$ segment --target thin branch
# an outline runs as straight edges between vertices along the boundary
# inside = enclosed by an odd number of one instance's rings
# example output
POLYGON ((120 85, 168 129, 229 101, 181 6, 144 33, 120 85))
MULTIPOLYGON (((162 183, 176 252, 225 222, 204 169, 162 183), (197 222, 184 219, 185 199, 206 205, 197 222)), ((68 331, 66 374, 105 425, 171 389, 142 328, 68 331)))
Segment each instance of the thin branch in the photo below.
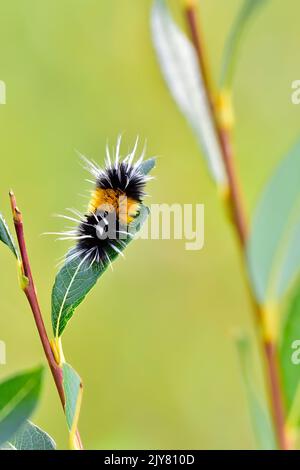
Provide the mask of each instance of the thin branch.
MULTIPOLYGON (((204 82, 207 98, 209 102, 216 132, 220 145, 224 165, 228 181, 230 202, 232 211, 234 224, 238 237, 240 243, 244 254, 248 236, 248 227, 241 192, 234 161, 234 156, 231 135, 229 129, 221 125, 215 103, 214 96, 209 75, 209 70, 204 51, 204 42, 202 39, 198 25, 196 9, 196 2, 188 1, 185 9, 186 19, 190 32, 192 41, 198 56, 199 66, 204 82)), ((262 331, 260 331, 260 336, 265 359, 268 385, 273 421, 279 447, 284 450, 290 449, 290 444, 285 431, 285 415, 282 397, 279 369, 277 354, 277 346, 275 341, 265 338, 262 331)), ((254 308, 255 319, 259 321, 259 327, 263 322, 263 312, 261 307, 254 298, 249 285, 254 308)))
MULTIPOLYGON (((17 206, 16 199, 12 190, 9 194, 11 205, 15 230, 19 246, 22 264, 22 274, 26 277, 24 284, 23 289, 31 308, 42 345, 43 349, 51 371, 57 390, 62 406, 65 412, 65 397, 63 385, 63 377, 62 368, 57 363, 54 356, 46 330, 41 311, 38 300, 28 255, 24 234, 22 214, 17 206)), ((83 449, 79 432, 78 430, 77 430, 76 436, 79 448, 83 449)))
POLYGON ((218 116, 216 110, 213 88, 210 76, 208 63, 204 49, 204 43, 197 19, 195 2, 190 2, 186 9, 186 16, 191 36, 192 41, 196 50, 200 68, 203 79, 207 97, 210 107, 214 125, 222 152, 223 162, 227 176, 234 221, 238 232, 239 240, 244 248, 247 239, 248 229, 244 208, 242 202, 241 192, 238 181, 234 160, 233 150, 230 133, 228 129, 222 128, 219 124, 218 116))

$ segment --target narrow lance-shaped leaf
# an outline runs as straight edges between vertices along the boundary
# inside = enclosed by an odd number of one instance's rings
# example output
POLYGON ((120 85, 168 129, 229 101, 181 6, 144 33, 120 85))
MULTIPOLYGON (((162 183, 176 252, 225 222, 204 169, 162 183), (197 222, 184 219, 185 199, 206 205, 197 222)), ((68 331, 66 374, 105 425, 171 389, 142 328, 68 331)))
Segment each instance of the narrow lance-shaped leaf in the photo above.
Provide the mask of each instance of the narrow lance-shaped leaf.
POLYGON ((30 421, 26 421, 9 442, 16 450, 55 450, 56 445, 53 439, 43 430, 31 422, 30 421))
POLYGON ((16 258, 18 258, 18 253, 12 236, 10 232, 6 222, 0 212, 0 239, 4 244, 8 246, 16 258))
POLYGON ((140 171, 145 175, 146 175, 151 172, 154 168, 156 164, 156 159, 153 157, 146 160, 141 163, 140 171))
MULTIPOLYGON (((64 265, 56 277, 52 293, 52 320, 53 330, 56 338, 61 336, 68 322, 72 316, 77 306, 83 301, 85 297, 95 284, 99 278, 106 270, 109 265, 109 261, 101 263, 93 263, 92 265, 84 258, 76 258, 70 261, 67 259, 64 265)), ((130 235, 123 239, 126 246, 129 244, 135 234, 139 231, 149 214, 149 210, 146 206, 141 206, 140 213, 128 227, 130 235)), ((117 252, 111 248, 108 254, 111 262, 115 260, 118 256, 117 252)), ((125 246, 119 246, 120 250, 124 250, 125 246)))
POLYGON ((262 406, 255 390, 251 367, 251 359, 250 355, 251 351, 249 339, 246 336, 242 335, 236 339, 236 343, 238 351, 240 362, 242 375, 245 386, 251 419, 257 443, 260 449, 265 450, 271 450, 276 449, 275 439, 269 415, 267 413, 262 406))
POLYGON ((0 447, 0 450, 39 450, 55 450, 56 446, 55 442, 47 433, 37 426, 30 421, 26 421, 19 429, 13 437, 7 442, 0 447))
POLYGON ((248 246, 248 265, 256 297, 261 304, 276 303, 284 294, 299 274, 300 264, 300 159, 300 142, 290 152, 277 169, 267 186, 258 205, 253 222, 251 234, 248 246))
POLYGON ((70 434, 70 442, 71 448, 76 448, 76 432, 78 425, 79 418, 83 391, 81 378, 73 368, 69 364, 65 363, 63 365, 63 384, 66 401, 65 410, 66 419, 70 434))
POLYGON ((214 180, 218 185, 223 186, 227 185, 225 173, 219 145, 216 134, 203 80, 198 63, 195 49, 187 37, 183 34, 174 21, 168 10, 165 0, 155 0, 152 12, 152 33, 153 41, 163 75, 170 91, 174 99, 185 118, 192 128, 200 145, 208 164, 210 172, 214 180))
POLYGON ((21 426, 30 416, 36 407, 40 394, 42 382, 43 368, 39 367, 31 371, 19 374, 5 380, 0 383, 0 445, 9 440, 18 430, 21 426))
POLYGON ((8 442, 5 443, 0 446, 0 450, 17 450, 13 445, 8 442))
POLYGON ((223 60, 221 76, 221 88, 229 88, 231 87, 236 67, 240 46, 246 29, 257 10, 268 2, 268 0, 244 0, 232 27, 230 34, 226 43, 223 60))
POLYGON ((283 329, 280 345, 280 361, 284 395, 286 403, 287 411, 289 418, 289 424, 295 426, 300 425, 300 365, 299 361, 300 357, 300 286, 298 285, 294 295, 289 303, 283 329))

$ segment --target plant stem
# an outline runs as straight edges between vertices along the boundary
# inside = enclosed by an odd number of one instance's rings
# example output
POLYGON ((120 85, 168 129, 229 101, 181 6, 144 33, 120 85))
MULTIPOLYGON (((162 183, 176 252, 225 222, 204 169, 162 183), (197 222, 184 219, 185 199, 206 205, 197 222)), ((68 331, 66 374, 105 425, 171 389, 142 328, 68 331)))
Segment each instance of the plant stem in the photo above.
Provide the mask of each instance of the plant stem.
MULTIPOLYGON (((21 211, 17 207, 16 199, 12 190, 9 194, 11 205, 15 230, 19 246, 22 264, 22 273, 25 277, 25 281, 22 287, 29 303, 32 311, 43 349, 49 365, 57 390, 63 408, 65 411, 65 397, 63 385, 63 377, 62 368, 57 363, 54 356, 46 330, 41 311, 38 300, 35 286, 31 270, 24 234, 23 220, 21 211)), ((79 432, 77 429, 76 437, 80 448, 83 448, 79 432)))
MULTIPOLYGON (((234 224, 243 253, 245 256, 245 249, 248 237, 248 227, 241 192, 234 161, 234 155, 231 136, 229 129, 221 124, 219 118, 215 103, 214 94, 211 84, 209 70, 204 51, 204 42, 202 38, 197 19, 196 4, 191 2, 186 5, 185 11, 187 23, 190 31, 192 41, 196 51, 198 59, 200 71, 203 78, 207 98, 209 103, 216 132, 219 142, 228 183, 229 193, 229 198, 234 224)), ((267 385, 270 397, 270 403, 274 427, 279 448, 285 450, 289 449, 289 441, 285 429, 285 415, 282 397, 279 368, 277 356, 277 346, 276 341, 265 337, 262 326, 264 321, 263 314, 263 310, 253 297, 253 294, 249 283, 249 287, 254 307, 255 318, 259 323, 259 332, 265 359, 267 378, 267 385)))
POLYGON ((269 341, 265 340, 263 343, 265 354, 266 364, 266 368, 268 372, 269 380, 269 386, 272 404, 273 412, 272 411, 274 425, 276 430, 278 445, 283 450, 289 450, 291 447, 291 442, 289 438, 286 434, 285 423, 285 417, 282 396, 280 382, 279 365, 278 363, 277 346, 274 341, 269 341))

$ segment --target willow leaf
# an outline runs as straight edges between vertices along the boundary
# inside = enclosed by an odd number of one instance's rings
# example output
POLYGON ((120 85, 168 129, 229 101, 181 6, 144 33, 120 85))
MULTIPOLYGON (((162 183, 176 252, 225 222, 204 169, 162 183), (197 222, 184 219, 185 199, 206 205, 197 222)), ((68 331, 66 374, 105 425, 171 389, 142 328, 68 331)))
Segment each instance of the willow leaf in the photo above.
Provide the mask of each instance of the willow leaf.
POLYGON ((4 451, 11 450, 17 450, 13 445, 8 442, 5 443, 1 445, 0 446, 0 450, 6 450, 4 451))
POLYGON ((271 423, 270 417, 267 412, 263 407, 258 397, 254 384, 251 365, 251 347, 249 338, 242 334, 236 341, 239 356, 242 375, 246 391, 250 414, 253 428, 257 443, 260 449, 265 450, 271 450, 276 449, 276 443, 271 423))
POLYGON ((0 445, 8 441, 16 433, 23 423, 27 420, 34 410, 38 401, 41 389, 43 372, 43 368, 39 367, 31 371, 19 374, 5 380, 0 383, 0 445))
POLYGON ((10 232, 6 222, 1 213, 0 214, 0 239, 4 244, 8 246, 16 258, 18 258, 18 253, 12 236, 10 232))
POLYGON ((64 362, 63 367, 63 384, 66 400, 65 412, 67 423, 69 429, 70 435, 70 442, 71 448, 76 448, 76 432, 78 425, 80 411, 81 405, 83 388, 81 379, 77 372, 68 364, 64 362))
POLYGON ((225 46, 221 76, 221 88, 231 88, 236 67, 239 51, 245 31, 258 9, 267 3, 269 0, 244 0, 236 18, 234 22, 229 36, 225 46))
POLYGON ((145 175, 146 175, 152 171, 152 169, 154 169, 156 163, 156 159, 154 157, 148 159, 143 162, 142 163, 140 167, 140 171, 145 175))
MULTIPOLYGON (((90 265, 89 261, 84 258, 76 258, 70 261, 67 258, 65 263, 57 275, 55 281, 52 293, 52 324, 54 333, 56 338, 60 337, 69 321, 73 315, 75 310, 95 284, 99 278, 106 270, 110 264, 108 260, 102 264, 98 263, 94 263, 90 265)), ((135 234, 138 232, 148 216, 150 210, 143 205, 140 209, 140 213, 128 227, 130 235, 124 239, 125 246, 121 245, 118 247, 122 251, 129 244, 135 234)), ((112 263, 118 257, 118 253, 110 247, 108 255, 112 263)))
POLYGON ((155 0, 153 8, 151 21, 153 42, 157 55, 162 73, 170 92, 174 99, 178 107, 193 130, 202 150, 207 162, 211 176, 216 183, 221 186, 226 186, 226 178, 219 145, 205 88, 204 81, 199 68, 196 52, 193 46, 189 40, 177 26, 169 12, 165 0, 155 0))
POLYGON ((299 359, 300 335, 300 285, 298 285, 288 305, 287 312, 285 319, 280 345, 280 361, 282 378, 283 390, 286 404, 287 412, 289 416, 289 424, 295 426, 299 426, 300 422, 300 363, 299 359))
POLYGON ((248 263, 254 291, 257 299, 262 304, 278 302, 298 276, 300 271, 300 245, 299 240, 300 232, 300 144, 299 142, 288 154, 276 170, 264 191, 255 213, 248 245, 248 263))
POLYGON ((30 421, 26 421, 9 442, 16 450, 55 450, 56 445, 53 439, 43 430, 31 422, 30 421))

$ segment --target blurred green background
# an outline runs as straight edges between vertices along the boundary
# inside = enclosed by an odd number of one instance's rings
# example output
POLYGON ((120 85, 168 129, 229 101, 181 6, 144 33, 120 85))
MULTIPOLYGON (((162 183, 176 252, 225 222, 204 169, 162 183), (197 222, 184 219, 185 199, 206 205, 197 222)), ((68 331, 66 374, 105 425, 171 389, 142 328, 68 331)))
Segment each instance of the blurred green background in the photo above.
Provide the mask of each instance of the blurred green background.
MULTIPOLYGON (((161 76, 152 46, 149 28, 151 0, 2 0, 0 22, 0 78, 7 84, 7 104, 0 107, 1 138, 0 207, 6 218, 10 218, 7 191, 13 187, 24 214, 29 252, 46 322, 50 329, 50 293, 56 271, 55 265, 68 246, 41 233, 60 230, 65 224, 51 216, 69 207, 83 208, 86 202, 80 195, 88 188, 75 148, 102 164, 106 139, 113 145, 119 132, 124 132, 124 149, 132 144, 137 134, 148 140, 148 155, 160 155, 155 173, 156 179, 150 183, 151 203, 205 203, 205 248, 199 252, 184 251, 184 241, 135 241, 126 252, 126 260, 117 260, 114 271, 107 273, 77 311, 64 337, 64 347, 67 358, 82 376, 85 386, 80 428, 85 448, 209 448, 254 448, 254 443, 232 332, 238 326, 252 332, 251 313, 236 245, 192 134, 170 97, 161 76)), ((235 140, 239 170, 245 191, 247 209, 251 214, 260 190, 274 167, 299 134, 300 108, 291 103, 291 82, 300 78, 299 25, 300 4, 298 0, 272 0, 259 14, 249 30, 243 48, 235 83, 235 98, 237 121, 235 140)), ((7 344, 7 365, 0 367, 0 377, 45 361, 26 300, 17 287, 15 267, 9 250, 0 250, 0 338, 7 344)), ((241 0, 201 0, 203 28, 207 39, 211 65, 217 79, 224 41, 241 0)), ((60 448, 67 447, 67 429, 52 380, 48 372, 41 404, 33 419, 55 438, 60 448)), ((169 2, 182 25, 179 0, 169 2)), ((259 363, 256 357, 255 367, 260 381, 259 363)))

